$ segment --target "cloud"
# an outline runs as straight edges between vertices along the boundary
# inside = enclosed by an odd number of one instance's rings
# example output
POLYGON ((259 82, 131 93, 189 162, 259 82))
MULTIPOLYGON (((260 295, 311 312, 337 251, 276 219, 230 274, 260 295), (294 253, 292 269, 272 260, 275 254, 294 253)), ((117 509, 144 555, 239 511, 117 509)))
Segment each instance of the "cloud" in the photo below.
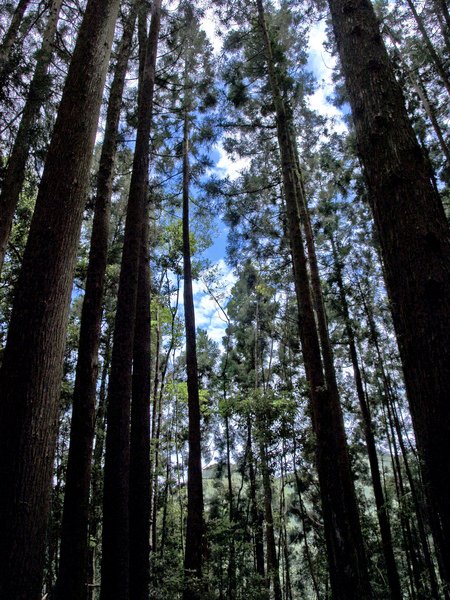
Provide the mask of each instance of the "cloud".
POLYGON ((243 170, 249 166, 250 162, 249 158, 234 159, 227 154, 223 147, 222 143, 219 143, 216 147, 220 157, 215 167, 220 176, 228 176, 230 180, 234 180, 238 178, 243 170))
POLYGON ((334 91, 334 85, 332 79, 332 74, 336 64, 336 59, 325 49, 324 45, 327 39, 325 21, 321 21, 311 28, 308 45, 308 66, 313 72, 318 82, 318 87, 314 94, 310 95, 307 100, 311 108, 318 113, 334 120, 334 128, 340 132, 346 129, 346 125, 342 121, 342 111, 328 101, 328 97, 332 95, 334 91))
POLYGON ((216 56, 221 52, 223 43, 222 38, 218 36, 216 32, 217 28, 217 20, 215 19, 214 12, 213 8, 209 8, 205 11, 205 15, 201 22, 201 27, 207 35, 208 39, 211 44, 213 48, 213 52, 216 56))

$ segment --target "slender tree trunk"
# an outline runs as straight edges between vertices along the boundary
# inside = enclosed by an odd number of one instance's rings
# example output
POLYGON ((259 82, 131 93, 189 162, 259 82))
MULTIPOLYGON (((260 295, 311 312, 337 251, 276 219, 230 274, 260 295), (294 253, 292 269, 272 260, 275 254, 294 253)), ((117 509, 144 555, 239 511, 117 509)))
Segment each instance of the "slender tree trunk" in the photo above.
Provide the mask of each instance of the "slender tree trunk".
POLYGON ((434 0, 434 3, 437 14, 439 11, 441 12, 445 22, 447 30, 443 29, 443 35, 446 39, 447 43, 449 42, 450 38, 450 13, 448 5, 446 0, 434 0))
POLYGON ((16 42, 19 36, 20 30, 20 26, 22 22, 24 14, 31 0, 19 0, 9 26, 3 38, 0 48, 0 96, 3 91, 5 73, 7 69, 11 50, 13 46, 16 42))
POLYGON ((0 473, 4 488, 0 501, 0 597, 16 600, 35 600, 40 593, 55 444, 64 347, 73 275, 98 118, 118 8, 118 0, 90 0, 86 8, 66 82, 39 190, 16 293, 0 377, 0 473))
POLYGON ((130 401, 132 389, 132 367, 139 271, 142 242, 149 159, 149 140, 152 121, 156 58, 160 24, 161 2, 157 0, 152 5, 152 15, 139 98, 137 134, 128 202, 113 343, 108 399, 103 510, 103 541, 101 575, 101 600, 128 600, 129 594, 129 485, 130 401))
POLYGON ((30 148, 31 134, 41 107, 47 98, 50 86, 46 80, 53 51, 53 46, 62 0, 53 0, 41 47, 38 53, 37 60, 27 99, 22 113, 22 117, 12 151, 8 161, 0 195, 0 271, 1 271, 14 216, 25 177, 25 170, 30 148))
POLYGON ((272 581, 273 589, 273 596, 274 600, 281 600, 282 597, 279 574, 279 565, 275 541, 273 517, 272 506, 272 488, 266 450, 262 442, 260 446, 261 465, 264 493, 264 510, 266 530, 267 564, 267 579, 272 581))
POLYGON ((315 320, 302 234, 299 222, 299 203, 305 204, 304 198, 297 197, 301 189, 297 184, 296 158, 291 139, 289 120, 279 89, 273 61, 271 45, 261 0, 257 0, 260 27, 262 32, 275 108, 289 235, 292 255, 295 284, 300 318, 299 327, 306 373, 310 391, 313 425, 316 437, 316 461, 320 484, 331 583, 334 600, 363 600, 371 597, 367 566, 347 448, 343 420, 337 388, 330 386, 330 379, 325 377, 315 320))
POLYGON ((139 273, 134 350, 131 419, 130 468, 130 498, 129 503, 130 525, 130 597, 134 600, 148 600, 150 576, 150 475, 150 368, 151 364, 150 349, 150 275, 148 237, 149 232, 148 221, 148 210, 146 210, 146 218, 143 228, 143 234, 139 273))
POLYGON ((333 24, 352 108, 359 154, 365 170, 370 200, 381 245, 393 318, 401 355, 408 397, 428 495, 437 515, 434 536, 439 544, 446 572, 446 581, 450 584, 450 513, 448 501, 450 494, 450 404, 447 399, 450 386, 450 347, 448 322, 450 290, 450 236, 442 204, 432 186, 430 170, 422 154, 407 116, 401 90, 396 80, 378 29, 378 23, 369 0, 329 0, 333 24))
MULTIPOLYGON (((371 341, 375 348, 379 371, 380 370, 384 393, 384 403, 391 429, 393 442, 396 452, 395 435, 396 435, 400 447, 406 474, 411 492, 410 491, 416 516, 417 528, 420 542, 422 546, 423 560, 428 571, 430 586, 430 593, 433 598, 438 598, 439 595, 438 586, 434 564, 431 556, 424 523, 423 507, 419 499, 416 487, 417 482, 413 478, 409 462, 408 453, 404 442, 403 435, 398 417, 395 410, 393 393, 389 380, 389 376, 386 370, 379 341, 379 334, 373 316, 373 310, 363 297, 363 304, 368 320, 371 341)), ((415 545, 411 552, 417 553, 417 549, 415 545)), ((439 555, 439 546, 436 547, 439 555)), ((430 520, 434 517, 431 513, 430 520)))
POLYGON ((305 551, 313 587, 315 594, 316 600, 319 600, 320 597, 319 588, 312 559, 310 548, 307 535, 306 522, 306 514, 305 507, 303 501, 301 489, 301 485, 300 478, 297 471, 294 466, 294 472, 296 484, 297 491, 299 499, 300 514, 302 523, 305 547, 305 551))
POLYGON ((118 128, 125 79, 136 17, 135 9, 132 8, 125 25, 109 99, 105 132, 97 180, 97 191, 85 295, 82 309, 77 367, 74 391, 70 443, 67 468, 61 536, 60 565, 55 593, 55 600, 78 600, 86 596, 87 574, 89 498, 92 452, 95 424, 95 403, 104 281, 107 263, 110 207, 118 128))
POLYGON ((96 585, 96 556, 100 545, 99 538, 99 534, 102 516, 103 474, 103 459, 106 428, 106 410, 107 388, 107 380, 110 364, 112 330, 108 329, 104 354, 103 365, 100 385, 98 406, 96 414, 96 434, 95 445, 93 453, 91 487, 91 499, 89 521, 89 559, 88 563, 90 588, 87 595, 87 600, 93 600, 94 585, 96 585))
POLYGON ((450 96, 450 83, 448 74, 442 61, 436 51, 430 39, 422 19, 418 13, 414 4, 413 0, 406 0, 407 3, 412 13, 427 49, 430 57, 441 79, 443 84, 450 96))
POLYGON ((433 105, 429 98, 425 87, 418 72, 415 74, 408 66, 405 61, 401 52, 397 47, 397 40, 390 28, 385 25, 384 29, 394 45, 396 56, 402 66, 405 73, 409 79, 414 89, 422 103, 424 109, 430 121, 440 145, 442 151, 449 165, 450 165, 450 150, 446 142, 433 105))
POLYGON ((186 359, 188 398, 189 434, 188 480, 187 484, 188 496, 186 532, 186 543, 184 563, 185 577, 185 586, 183 592, 183 600, 200 600, 202 596, 201 584, 204 540, 203 507, 203 492, 201 458, 201 422, 196 343, 195 315, 192 286, 191 255, 189 233, 189 190, 190 178, 189 155, 189 112, 186 105, 184 110, 183 143, 183 262, 184 284, 184 305, 186 336, 186 359))
POLYGON ((258 507, 257 498, 257 489, 253 450, 252 445, 252 429, 250 416, 247 421, 247 450, 249 470, 250 489, 251 509, 251 518, 254 531, 256 567, 256 572, 261 578, 261 582, 265 577, 264 554, 263 529, 263 516, 258 507))
POLYGON ((365 396, 361 372, 359 365, 354 333, 350 318, 349 309, 342 278, 342 270, 333 236, 331 241, 336 278, 345 328, 353 370, 357 395, 360 407, 370 467, 382 543, 384 557, 391 598, 397 600, 402 600, 401 586, 394 554, 388 512, 384 497, 375 442, 369 407, 365 396))
MULTIPOLYGON (((234 514, 233 491, 232 479, 231 460, 231 445, 230 436, 229 417, 226 413, 225 418, 226 455, 227 457, 227 473, 228 495, 228 506, 230 529, 229 549, 228 570, 228 600, 235 600, 236 596, 236 555, 234 523, 234 514)), ((226 367, 225 367, 222 375, 224 383, 223 397, 226 405, 227 396, 226 389, 226 382, 225 377, 226 367)))

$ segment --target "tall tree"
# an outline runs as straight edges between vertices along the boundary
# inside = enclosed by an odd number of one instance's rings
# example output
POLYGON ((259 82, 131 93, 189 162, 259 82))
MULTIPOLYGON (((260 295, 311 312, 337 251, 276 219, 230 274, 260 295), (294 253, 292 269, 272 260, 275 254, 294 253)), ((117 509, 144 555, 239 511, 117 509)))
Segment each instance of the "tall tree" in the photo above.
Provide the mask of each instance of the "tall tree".
POLYGON ((118 130, 127 65, 131 51, 136 18, 136 6, 132 5, 126 18, 121 41, 118 50, 116 66, 109 99, 104 136, 97 178, 97 189, 85 294, 82 309, 76 375, 73 399, 71 433, 66 478, 62 524, 59 570, 54 596, 58 599, 80 599, 86 596, 87 573, 89 498, 92 452, 95 424, 95 404, 104 282, 107 263, 110 210, 118 130))
POLYGON ((0 472, 4 487, 0 502, 0 595, 8 599, 36 600, 40 594, 51 485, 52 467, 57 430, 58 405, 65 337, 73 273, 99 112, 119 4, 118 0, 89 0, 80 28, 44 169, 16 293, 0 377, 0 439, 1 455, 0 472))
MULTIPOLYGON (((184 287, 184 306, 186 337, 186 359, 189 423, 189 438, 188 479, 187 486, 188 500, 186 530, 186 542, 184 564, 186 581, 183 593, 183 600, 199 600, 202 596, 201 585, 204 539, 202 469, 201 458, 201 422, 199 388, 196 341, 195 313, 193 295, 193 284, 191 258, 189 212, 190 175, 189 154, 190 129, 189 124, 191 105, 188 74, 192 66, 189 60, 189 49, 185 47, 185 63, 184 86, 185 90, 184 105, 183 134, 183 188, 182 192, 183 212, 183 265, 184 287)), ((188 15, 187 19, 191 20, 193 16, 188 15)), ((186 7, 189 12, 192 8, 186 7)))
POLYGON ((103 537, 101 579, 101 600, 128 600, 129 594, 129 484, 130 404, 132 389, 132 368, 139 272, 139 263, 141 255, 149 161, 149 138, 152 123, 156 60, 161 16, 161 0, 156 0, 153 5, 139 96, 137 133, 127 210, 114 333, 108 396, 103 509, 103 537))
POLYGON ((445 566, 446 580, 450 583, 450 513, 448 505, 450 490, 450 405, 447 398, 450 385, 450 350, 448 320, 450 291, 450 235, 441 202, 432 184, 429 167, 418 144, 407 115, 401 90, 397 82, 379 31, 377 20, 369 1, 329 0, 334 30, 351 105, 359 155, 363 164, 369 192, 369 197, 381 245, 393 318, 401 356, 412 417, 432 511, 437 511, 433 532, 445 566), (361 51, 354 52, 356 45, 361 51))
POLYGON ((3 94, 4 79, 7 68, 11 50, 18 38, 20 31, 20 27, 25 13, 31 0, 19 0, 8 28, 2 40, 0 47, 0 94, 3 94))
POLYGON ((15 210, 18 203, 25 176, 26 163, 29 155, 32 129, 37 118, 41 107, 49 93, 48 70, 53 51, 53 47, 62 0, 54 0, 50 7, 48 21, 43 36, 42 44, 37 56, 37 60, 26 103, 23 110, 20 124, 11 154, 8 160, 7 166, 1 189, 0 200, 0 272, 2 267, 15 210))
MULTIPOLYGON (((306 201, 299 171, 289 112, 283 99, 273 56, 273 49, 262 1, 257 0, 258 17, 267 63, 269 81, 276 115, 276 123, 286 206, 286 213, 299 315, 299 328, 310 395, 314 430, 316 435, 317 467, 319 477, 331 582, 334 599, 370 598, 371 594, 364 547, 348 454, 343 419, 331 356, 325 343, 321 351, 314 313, 314 297, 308 272, 302 232, 300 226, 300 216, 306 208, 306 201)), ((322 342, 328 343, 327 336, 322 336, 322 342)), ((320 302, 318 291, 316 286, 316 300, 320 302)))

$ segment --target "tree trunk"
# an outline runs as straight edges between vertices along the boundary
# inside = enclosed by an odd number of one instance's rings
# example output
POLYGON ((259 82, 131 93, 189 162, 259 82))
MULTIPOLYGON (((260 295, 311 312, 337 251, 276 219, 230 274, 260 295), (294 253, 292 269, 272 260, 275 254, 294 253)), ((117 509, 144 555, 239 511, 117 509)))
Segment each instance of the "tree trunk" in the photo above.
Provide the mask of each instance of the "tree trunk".
POLYGON ((264 493, 264 511, 266 531, 267 563, 267 576, 268 582, 272 580, 273 592, 273 596, 274 600, 282 600, 282 597, 279 574, 279 563, 277 553, 275 540, 272 507, 272 491, 269 468, 266 450, 262 442, 260 446, 261 465, 264 493))
POLYGON ((203 507, 203 493, 201 455, 201 422, 198 375, 196 345, 195 315, 192 286, 191 255, 189 233, 189 188, 190 178, 189 155, 189 112, 186 105, 184 110, 183 143, 183 262, 184 284, 184 305, 186 336, 186 359, 188 398, 189 432, 188 479, 187 485, 188 495, 186 531, 186 542, 184 563, 185 577, 185 586, 183 592, 183 600, 200 600, 202 596, 201 584, 204 540, 203 507))
POLYGON ((257 491, 255 467, 253 449, 251 420, 249 416, 247 423, 247 450, 249 470, 250 489, 251 511, 252 524, 254 531, 255 556, 256 562, 256 572, 263 582, 265 577, 264 554, 263 529, 263 516, 258 506, 257 499, 257 491))
POLYGON ((299 314, 299 328, 302 345, 305 369, 310 391, 313 425, 316 438, 316 461, 320 485, 331 582, 334 600, 363 600, 371 597, 367 566, 347 448, 343 420, 337 388, 331 387, 329 377, 325 378, 311 294, 302 234, 299 221, 299 207, 301 202, 305 207, 305 199, 297 195, 301 192, 296 171, 296 158, 291 138, 289 118, 280 93, 272 56, 271 44, 266 25, 262 1, 257 0, 260 27, 262 32, 276 114, 277 128, 289 233, 299 314))
POLYGON ((118 0, 89 0, 72 59, 44 169, 16 293, 0 378, 1 401, 0 408, 0 473, 4 488, 0 501, 0 597, 16 600, 35 600, 40 594, 57 422, 64 347, 74 268, 100 106, 119 4, 118 0))
POLYGON ((10 23, 9 27, 4 36, 0 48, 0 97, 2 94, 5 81, 5 74, 7 69, 11 50, 18 38, 20 30, 20 26, 22 22, 24 14, 31 0, 19 0, 10 23))
POLYGON ((419 451, 423 466, 423 478, 440 527, 435 525, 434 537, 440 544, 446 571, 446 581, 450 584, 450 513, 448 503, 450 491, 450 404, 447 399, 450 386, 450 347, 448 321, 450 290, 450 240, 448 227, 442 205, 431 183, 431 174, 408 120, 400 87, 397 83, 378 29, 378 23, 369 0, 329 0, 334 28, 353 113, 359 154, 363 164, 369 191, 369 197, 381 245, 393 318, 401 355, 408 397, 419 451))
POLYGON ((111 198, 118 129, 125 79, 136 17, 135 8, 131 10, 125 25, 109 99, 104 139, 97 178, 97 191, 86 287, 82 310, 77 365, 73 401, 71 432, 66 478, 61 536, 60 565, 54 596, 56 600, 78 600, 86 596, 87 574, 89 500, 92 451, 95 426, 95 403, 104 281, 107 263, 107 257, 111 198))
POLYGON ((130 498, 129 503, 130 525, 130 597, 134 600, 148 600, 150 576, 150 476, 150 368, 151 364, 150 349, 150 275, 148 239, 149 235, 148 218, 148 210, 146 210, 146 219, 144 225, 140 263, 136 315, 136 327, 134 343, 133 375, 131 417, 130 464, 130 498))
POLYGON ((47 80, 49 66, 53 51, 53 46, 62 0, 54 0, 50 8, 50 12, 43 38, 42 44, 37 56, 37 60, 26 103, 22 112, 22 117, 11 154, 8 160, 0 195, 0 272, 2 268, 15 210, 17 206, 25 177, 25 169, 29 154, 32 131, 41 107, 47 98, 50 86, 47 80))
POLYGON ((354 333, 350 317, 349 310, 342 277, 342 270, 333 236, 331 240, 335 274, 338 288, 341 307, 353 370, 357 395, 360 407, 370 467, 382 544, 391 599, 401 600, 402 596, 398 572, 394 554, 388 513, 383 491, 375 442, 372 423, 368 404, 366 400, 356 347, 354 333))
POLYGON ((95 445, 93 453, 91 487, 91 499, 89 519, 89 558, 88 563, 90 587, 87 596, 87 600, 93 600, 93 591, 96 584, 96 557, 99 546, 99 537, 102 514, 103 474, 103 464, 104 445, 106 429, 106 415, 107 381, 110 366, 111 344, 111 329, 108 328, 104 353, 101 381, 100 385, 98 406, 96 414, 96 434, 95 445))
POLYGON ((114 332, 108 397, 103 510, 103 537, 100 600, 129 600, 129 513, 130 403, 132 388, 132 368, 139 267, 142 246, 149 159, 149 141, 153 112, 153 99, 158 38, 160 26, 161 3, 157 0, 152 5, 152 15, 139 98, 137 134, 128 202, 114 332))
POLYGON ((416 9, 413 0, 406 0, 407 3, 412 13, 427 49, 430 57, 435 67, 437 72, 441 78, 442 82, 448 93, 450 96, 450 83, 448 73, 445 68, 430 39, 422 19, 416 9))

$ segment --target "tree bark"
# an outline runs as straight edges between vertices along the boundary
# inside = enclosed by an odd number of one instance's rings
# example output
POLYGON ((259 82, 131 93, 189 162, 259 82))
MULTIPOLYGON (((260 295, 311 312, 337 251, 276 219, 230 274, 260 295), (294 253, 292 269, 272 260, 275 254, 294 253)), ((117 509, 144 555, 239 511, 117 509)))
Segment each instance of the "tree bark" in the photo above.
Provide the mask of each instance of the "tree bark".
POLYGON ((118 0, 90 0, 86 8, 66 82, 45 165, 16 292, 0 379, 1 402, 0 407, 0 473, 3 487, 0 502, 0 596, 13 600, 35 600, 40 594, 55 442, 63 357, 73 274, 102 95, 119 5, 118 0))
POLYGON ((188 496, 186 530, 186 542, 184 563, 185 581, 183 592, 183 600, 201 600, 203 595, 201 586, 204 538, 203 507, 203 491, 201 457, 201 422, 196 342, 195 315, 192 285, 192 280, 189 217, 189 196, 190 178, 189 155, 189 112, 185 98, 183 134, 183 263, 184 285, 184 304, 186 339, 186 363, 187 373, 189 437, 188 476, 187 486, 188 496))
POLYGON ((47 98, 49 90, 48 69, 53 51, 53 43, 57 30, 57 26, 62 0, 54 0, 51 6, 47 24, 44 32, 42 44, 37 56, 37 60, 26 103, 23 109, 21 120, 11 154, 8 161, 0 195, 0 272, 2 268, 15 210, 17 206, 25 177, 25 170, 30 148, 32 131, 41 107, 47 98))
POLYGON ((142 242, 149 160, 149 141, 153 112, 153 99, 157 50, 161 12, 160 0, 156 0, 152 7, 152 15, 139 98, 137 134, 128 202, 113 343, 108 398, 103 509, 103 541, 101 575, 101 600, 129 600, 129 492, 130 430, 130 404, 132 389, 132 368, 139 270, 142 242))
POLYGON ((309 387, 313 425, 316 438, 316 461, 320 485, 331 584, 334 600, 369 599, 371 594, 365 554, 354 487, 351 473, 342 414, 337 389, 325 375, 316 325, 302 234, 299 219, 299 207, 301 202, 305 207, 305 199, 298 196, 301 192, 296 171, 296 156, 292 145, 289 117, 280 93, 272 55, 272 50, 261 0, 257 0, 259 22, 262 33, 276 115, 276 120, 289 234, 299 314, 299 328, 306 374, 309 387))
POLYGON ((136 328, 134 342, 130 448, 130 491, 129 504, 130 526, 130 597, 134 600, 148 600, 150 577, 150 505, 151 501, 150 438, 150 369, 151 365, 150 346, 150 286, 148 209, 146 211, 146 217, 143 229, 141 256, 140 260, 136 316, 136 328))
POLYGON ((434 524, 434 536, 440 545, 446 569, 446 582, 450 583, 450 513, 448 503, 450 492, 450 406, 448 399, 450 384, 450 347, 448 323, 450 290, 450 236, 442 204, 431 183, 431 174, 408 119, 401 90, 396 80, 379 31, 373 8, 368 0, 329 0, 333 24, 352 108, 359 154, 365 171, 371 205, 381 245, 393 318, 400 350, 409 402, 427 490, 440 527, 434 524))
POLYGON ((60 564, 56 588, 54 594, 55 600, 78 600, 86 596, 87 576, 89 498, 92 451, 95 426, 95 403, 104 281, 107 259, 111 196, 118 130, 122 98, 136 17, 135 8, 132 8, 125 24, 110 94, 105 131, 97 179, 97 191, 85 294, 82 308, 77 366, 73 400, 72 419, 64 499, 64 505, 61 534, 60 564))

